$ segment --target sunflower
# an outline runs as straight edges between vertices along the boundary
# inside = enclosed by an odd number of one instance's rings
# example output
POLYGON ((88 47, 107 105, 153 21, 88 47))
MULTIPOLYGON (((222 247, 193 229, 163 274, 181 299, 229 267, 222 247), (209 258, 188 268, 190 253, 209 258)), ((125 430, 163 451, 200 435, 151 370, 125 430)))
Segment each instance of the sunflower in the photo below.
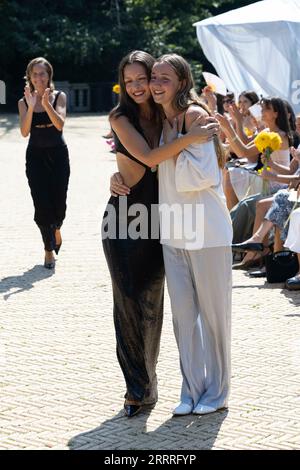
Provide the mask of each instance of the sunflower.
POLYGON ((272 151, 274 151, 279 150, 282 144, 282 140, 279 134, 275 132, 270 132, 270 145, 269 145, 272 151))
POLYGON ((259 152, 264 153, 267 147, 270 147, 271 140, 270 136, 270 132, 266 131, 262 131, 255 137, 254 142, 255 145, 259 151, 259 152))

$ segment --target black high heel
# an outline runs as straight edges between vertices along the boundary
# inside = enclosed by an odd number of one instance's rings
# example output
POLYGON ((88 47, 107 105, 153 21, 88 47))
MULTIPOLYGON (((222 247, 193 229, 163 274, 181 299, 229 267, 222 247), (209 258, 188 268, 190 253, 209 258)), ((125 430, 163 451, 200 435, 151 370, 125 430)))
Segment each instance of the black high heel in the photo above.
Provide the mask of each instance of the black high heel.
POLYGON ((125 415, 129 418, 134 416, 140 412, 142 408, 142 405, 140 404, 127 404, 125 401, 124 405, 125 415))
POLYGON ((60 229, 56 228, 54 235, 55 237, 55 246, 54 250, 56 254, 57 256, 59 252, 62 244, 62 240, 60 232, 60 229), (61 243, 56 243, 56 234, 57 230, 59 232, 60 242, 61 243))
POLYGON ((57 256, 58 254, 62 244, 62 241, 60 244, 56 244, 54 250, 56 254, 57 256))
POLYGON ((251 242, 244 242, 242 243, 232 244, 232 250, 237 252, 252 251, 257 252, 261 252, 264 250, 264 246, 263 243, 251 242))
POLYGON ((44 267, 47 269, 54 269, 55 267, 55 260, 48 262, 45 260, 44 263, 44 267))

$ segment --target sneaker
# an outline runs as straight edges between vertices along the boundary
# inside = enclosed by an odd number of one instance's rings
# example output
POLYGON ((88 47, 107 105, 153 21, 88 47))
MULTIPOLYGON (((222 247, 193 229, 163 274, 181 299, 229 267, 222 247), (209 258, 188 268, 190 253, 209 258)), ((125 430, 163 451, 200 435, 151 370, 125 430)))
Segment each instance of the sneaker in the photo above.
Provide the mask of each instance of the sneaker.
POLYGON ((181 402, 173 409, 172 413, 174 416, 187 415, 191 413, 193 409, 193 406, 190 404, 181 402))
POLYGON ((193 409, 193 414, 202 415, 208 414, 217 411, 217 409, 213 407, 206 405, 202 405, 201 403, 197 403, 199 404, 193 409))

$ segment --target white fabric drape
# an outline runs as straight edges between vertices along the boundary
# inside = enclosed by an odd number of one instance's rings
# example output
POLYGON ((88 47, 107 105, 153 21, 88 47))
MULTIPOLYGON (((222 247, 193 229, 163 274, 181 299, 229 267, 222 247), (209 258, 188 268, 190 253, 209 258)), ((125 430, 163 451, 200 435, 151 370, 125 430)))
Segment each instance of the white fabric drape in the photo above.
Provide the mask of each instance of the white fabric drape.
POLYGON ((204 53, 215 68, 218 74, 225 82, 228 89, 237 93, 249 89, 255 90, 259 94, 266 96, 279 96, 288 100, 293 106, 296 112, 300 112, 300 0, 265 0, 195 23, 197 36, 204 53))

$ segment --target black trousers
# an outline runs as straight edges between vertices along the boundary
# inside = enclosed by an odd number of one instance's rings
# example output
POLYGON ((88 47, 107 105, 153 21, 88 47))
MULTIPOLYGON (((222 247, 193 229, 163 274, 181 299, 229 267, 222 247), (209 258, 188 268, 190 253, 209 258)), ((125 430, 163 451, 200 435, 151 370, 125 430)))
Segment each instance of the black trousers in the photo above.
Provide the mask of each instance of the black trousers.
POLYGON ((34 215, 34 220, 40 229, 46 251, 52 251, 55 247, 55 230, 61 226, 65 217, 67 192, 70 173, 69 158, 67 146, 63 146, 43 148, 28 146, 26 153, 26 174, 30 188, 35 210, 34 215))

